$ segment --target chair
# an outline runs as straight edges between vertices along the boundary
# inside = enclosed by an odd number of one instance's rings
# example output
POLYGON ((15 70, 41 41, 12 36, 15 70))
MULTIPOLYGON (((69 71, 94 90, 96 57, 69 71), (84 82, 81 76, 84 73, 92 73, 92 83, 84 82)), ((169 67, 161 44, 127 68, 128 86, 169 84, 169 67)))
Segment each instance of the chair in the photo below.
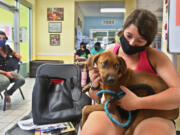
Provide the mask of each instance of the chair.
MULTIPOLYGON (((17 69, 15 69, 15 72, 19 73, 20 69, 20 65, 23 63, 20 61, 18 63, 17 69)), ((3 110, 4 112, 6 109, 6 96, 4 96, 3 110)), ((22 88, 18 88, 23 99, 24 101, 25 99, 25 98, 23 93, 21 89, 22 88)), ((3 100, 3 97, 1 93, 0 94, 0 95, 3 100)), ((7 90, 8 89, 5 89, 5 93, 7 90)))

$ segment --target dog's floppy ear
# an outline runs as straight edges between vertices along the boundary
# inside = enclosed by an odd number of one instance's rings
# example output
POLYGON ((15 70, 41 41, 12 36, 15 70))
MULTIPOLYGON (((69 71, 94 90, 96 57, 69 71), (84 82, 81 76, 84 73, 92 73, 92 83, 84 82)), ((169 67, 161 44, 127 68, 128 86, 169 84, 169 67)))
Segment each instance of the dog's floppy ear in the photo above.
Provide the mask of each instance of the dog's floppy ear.
POLYGON ((87 65, 89 70, 91 70, 94 66, 94 65, 98 59, 100 55, 101 54, 97 54, 95 55, 94 55, 88 58, 87 65))
POLYGON ((120 66, 120 70, 124 72, 124 74, 127 70, 127 66, 125 61, 122 57, 118 57, 118 59, 120 66))

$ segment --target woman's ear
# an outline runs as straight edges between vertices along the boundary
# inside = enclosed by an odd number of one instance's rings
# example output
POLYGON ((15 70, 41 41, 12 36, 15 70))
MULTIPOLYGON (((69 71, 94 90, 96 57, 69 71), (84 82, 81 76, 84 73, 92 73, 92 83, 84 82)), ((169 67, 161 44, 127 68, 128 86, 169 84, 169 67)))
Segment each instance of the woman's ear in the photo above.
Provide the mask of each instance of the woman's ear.
POLYGON ((94 65, 97 61, 100 55, 101 54, 97 54, 95 55, 94 55, 88 58, 87 65, 89 70, 91 70, 94 66, 94 65))

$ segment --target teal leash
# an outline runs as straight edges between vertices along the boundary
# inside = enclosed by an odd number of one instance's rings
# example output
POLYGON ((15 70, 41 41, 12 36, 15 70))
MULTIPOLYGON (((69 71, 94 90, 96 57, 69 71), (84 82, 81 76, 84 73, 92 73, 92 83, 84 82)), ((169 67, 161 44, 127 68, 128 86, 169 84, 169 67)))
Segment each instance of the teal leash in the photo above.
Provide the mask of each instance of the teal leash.
POLYGON ((123 127, 127 127, 130 123, 132 118, 131 113, 132 112, 128 111, 128 116, 129 114, 128 119, 126 123, 121 123, 114 118, 112 116, 109 112, 108 108, 108 104, 113 100, 117 98, 122 98, 125 94, 123 91, 117 92, 110 90, 101 90, 96 93, 98 96, 102 94, 103 93, 108 93, 113 95, 115 96, 112 96, 109 100, 105 102, 104 109, 107 115, 113 122, 119 126, 123 127))

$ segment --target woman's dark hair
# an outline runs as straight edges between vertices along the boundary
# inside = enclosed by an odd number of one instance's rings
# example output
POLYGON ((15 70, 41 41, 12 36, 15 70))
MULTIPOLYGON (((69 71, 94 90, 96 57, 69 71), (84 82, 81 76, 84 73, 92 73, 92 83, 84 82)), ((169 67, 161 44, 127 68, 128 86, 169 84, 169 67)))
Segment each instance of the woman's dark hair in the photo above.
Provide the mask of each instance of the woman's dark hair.
POLYGON ((84 41, 83 43, 82 41, 80 44, 81 47, 81 45, 85 45, 84 41))
POLYGON ((1 31, 0 30, 0 35, 4 35, 6 40, 8 40, 8 37, 7 37, 5 32, 1 31))
POLYGON ((80 44, 80 49, 81 47, 85 49, 86 49, 86 43, 82 42, 80 44))
POLYGON ((147 41, 147 44, 151 44, 155 37, 157 32, 157 19, 155 15, 150 11, 143 9, 135 9, 127 18, 123 26, 123 31, 132 24, 134 24, 138 29, 139 34, 147 41))

